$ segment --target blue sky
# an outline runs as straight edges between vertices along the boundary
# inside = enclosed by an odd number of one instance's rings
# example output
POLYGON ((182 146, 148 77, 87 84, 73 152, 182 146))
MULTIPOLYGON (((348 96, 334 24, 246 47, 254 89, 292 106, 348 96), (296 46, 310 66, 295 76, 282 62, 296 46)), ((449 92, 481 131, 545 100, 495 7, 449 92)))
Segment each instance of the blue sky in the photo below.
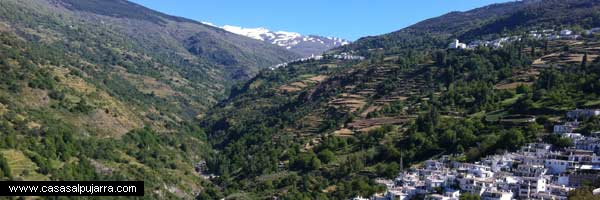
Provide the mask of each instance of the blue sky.
POLYGON ((366 36, 383 34, 397 30, 423 20, 441 15, 451 11, 463 11, 495 3, 506 2, 513 0, 300 0, 293 1, 289 0, 130 0, 150 8, 169 14, 188 18, 200 21, 210 22, 220 26, 225 25, 232 25, 250 28, 263 27, 273 30, 278 30, 337 37, 353 40, 366 36))

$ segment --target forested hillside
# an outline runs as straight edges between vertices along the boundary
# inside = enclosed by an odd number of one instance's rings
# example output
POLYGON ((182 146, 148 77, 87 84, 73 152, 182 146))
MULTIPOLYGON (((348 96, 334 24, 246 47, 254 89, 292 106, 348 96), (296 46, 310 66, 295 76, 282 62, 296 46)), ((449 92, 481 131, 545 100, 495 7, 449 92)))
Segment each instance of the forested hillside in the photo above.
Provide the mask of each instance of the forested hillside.
POLYGON ((579 32, 599 26, 596 1, 575 0, 571 1, 524 1, 494 5, 462 13, 451 13, 390 34, 362 39, 353 44, 330 51, 331 56, 342 52, 360 54, 369 57, 364 61, 343 61, 327 55, 321 60, 294 63, 279 69, 263 71, 247 83, 236 87, 229 100, 221 103, 204 118, 203 123, 210 142, 217 151, 208 162, 208 172, 221 176, 213 180, 217 187, 212 197, 230 197, 263 198, 278 196, 287 199, 346 199, 357 196, 369 196, 384 189, 372 181, 377 177, 392 178, 402 169, 442 155, 458 155, 463 161, 475 161, 484 156, 516 149, 524 144, 541 140, 558 145, 560 140, 547 135, 554 122, 562 117, 569 109, 598 107, 600 64, 598 59, 599 36, 588 35, 575 39, 542 39, 530 36, 530 31, 573 29, 579 32), (472 49, 446 49, 454 37, 467 41, 503 38, 518 38, 497 48, 482 46, 472 49))
MULTIPOLYGON (((30 42, 34 42, 50 46, 79 57, 93 65, 105 67, 101 72, 112 70, 130 74, 128 82, 157 82, 148 84, 145 93, 155 92, 171 98, 183 112, 201 112, 223 96, 231 80, 244 80, 254 75, 259 69, 283 62, 296 57, 294 54, 276 46, 240 36, 190 20, 165 15, 128 2, 119 0, 99 1, 71 1, 49 0, 47 1, 3 1, 1 16, 5 26, 5 31, 10 32, 30 42)), ((92 75, 95 80, 102 80, 100 76, 92 75)), ((86 70, 83 66, 73 66, 86 70)))
POLYGON ((297 57, 296 55, 276 46, 240 36, 190 20, 166 15, 123 0, 82 1, 54 0, 1 0, 0 5, 0 98, 0 161, 2 180, 145 180, 146 198, 159 199, 194 198, 209 182, 202 179, 193 167, 210 153, 205 135, 194 120, 227 95, 230 84, 249 79, 259 70, 297 57))

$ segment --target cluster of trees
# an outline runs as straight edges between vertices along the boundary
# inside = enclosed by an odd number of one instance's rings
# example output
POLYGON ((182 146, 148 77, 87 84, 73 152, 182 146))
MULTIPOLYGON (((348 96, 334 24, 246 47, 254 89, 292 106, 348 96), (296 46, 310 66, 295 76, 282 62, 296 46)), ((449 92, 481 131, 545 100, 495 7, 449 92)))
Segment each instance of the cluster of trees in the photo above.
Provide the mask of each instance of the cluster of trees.
MULTIPOLYGON (((597 59, 590 63, 583 62, 581 66, 571 66, 561 71, 554 69, 550 69, 542 71, 532 88, 523 90, 523 96, 513 105, 512 112, 515 113, 552 114, 562 113, 568 110, 583 107, 588 107, 587 103, 591 101, 595 101, 600 94, 600 90, 598 80, 600 76, 600 61, 597 59)), ((593 126, 594 122, 592 120, 589 126, 593 126)))
POLYGON ((483 156, 502 152, 517 148, 528 142, 534 141, 538 138, 538 134, 544 127, 537 124, 533 124, 523 127, 517 127, 510 129, 506 129, 500 125, 487 123, 482 119, 463 119, 441 118, 432 104, 429 112, 420 116, 414 124, 410 125, 409 129, 406 133, 406 137, 398 141, 393 145, 383 146, 378 157, 383 160, 390 162, 403 160, 404 164, 408 164, 422 161, 438 155, 459 154, 464 154, 467 160, 472 161, 476 160, 483 156))
POLYGON ((486 47, 471 51, 439 51, 434 54, 436 65, 442 69, 435 80, 442 80, 438 82, 439 86, 449 88, 442 96, 439 105, 445 105, 441 109, 447 110, 460 111, 467 113, 474 113, 482 111, 493 111, 501 108, 499 101, 512 97, 515 94, 505 90, 497 90, 493 87, 500 81, 510 79, 514 72, 530 67, 531 61, 536 55, 523 53, 523 48, 528 47, 536 48, 539 44, 535 41, 524 40, 503 48, 493 50, 486 47))
POLYGON ((4 156, 0 154, 0 179, 3 180, 9 180, 12 178, 12 174, 10 166, 9 167, 7 159, 4 156))

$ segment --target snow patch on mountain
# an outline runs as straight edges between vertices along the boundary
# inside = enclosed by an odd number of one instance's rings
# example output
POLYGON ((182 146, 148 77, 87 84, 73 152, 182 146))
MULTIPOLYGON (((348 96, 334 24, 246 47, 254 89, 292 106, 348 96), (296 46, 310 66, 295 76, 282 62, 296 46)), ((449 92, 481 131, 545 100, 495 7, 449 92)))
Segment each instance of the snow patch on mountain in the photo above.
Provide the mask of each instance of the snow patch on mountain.
MULTIPOLYGON (((261 28, 245 28, 237 26, 225 25, 220 28, 230 32, 266 42, 283 47, 289 50, 305 56, 318 55, 333 48, 349 44, 350 42, 341 38, 331 37, 327 37, 312 35, 302 35, 296 32, 278 31, 272 31, 268 29, 260 27, 261 28)), ((203 22, 205 24, 212 26, 218 27, 211 23, 203 22)))

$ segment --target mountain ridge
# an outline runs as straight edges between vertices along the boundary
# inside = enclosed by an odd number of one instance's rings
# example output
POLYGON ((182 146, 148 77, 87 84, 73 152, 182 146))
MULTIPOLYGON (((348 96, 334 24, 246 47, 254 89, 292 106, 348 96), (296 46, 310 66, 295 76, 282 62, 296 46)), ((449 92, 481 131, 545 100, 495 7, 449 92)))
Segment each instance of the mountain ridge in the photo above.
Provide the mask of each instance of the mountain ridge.
POLYGON ((580 23, 581 27, 590 28, 600 26, 598 15, 594 9, 599 7, 599 2, 583 0, 526 0, 494 4, 462 12, 456 11, 416 23, 400 30, 378 36, 372 36, 361 38, 349 45, 333 49, 334 52, 360 50, 366 54, 365 49, 388 48, 400 48, 405 47, 422 48, 411 44, 424 40, 438 48, 445 47, 450 39, 472 40, 485 38, 491 35, 498 35, 507 34, 516 31, 525 31, 519 25, 529 27, 534 26, 538 29, 551 28, 560 28, 554 26, 567 26, 580 23), (558 13, 552 12, 552 6, 564 13, 558 13), (569 12, 571 8, 578 12, 569 12))
MULTIPOLYGON (((312 35, 302 35, 299 33, 283 31, 272 31, 268 29, 260 27, 261 28, 245 28, 237 26, 225 25, 220 28, 233 33, 280 46, 297 53, 305 57, 320 55, 328 50, 349 44, 350 42, 341 38, 312 35)), ((202 22, 205 24, 212 26, 219 27, 209 22, 202 22)))

